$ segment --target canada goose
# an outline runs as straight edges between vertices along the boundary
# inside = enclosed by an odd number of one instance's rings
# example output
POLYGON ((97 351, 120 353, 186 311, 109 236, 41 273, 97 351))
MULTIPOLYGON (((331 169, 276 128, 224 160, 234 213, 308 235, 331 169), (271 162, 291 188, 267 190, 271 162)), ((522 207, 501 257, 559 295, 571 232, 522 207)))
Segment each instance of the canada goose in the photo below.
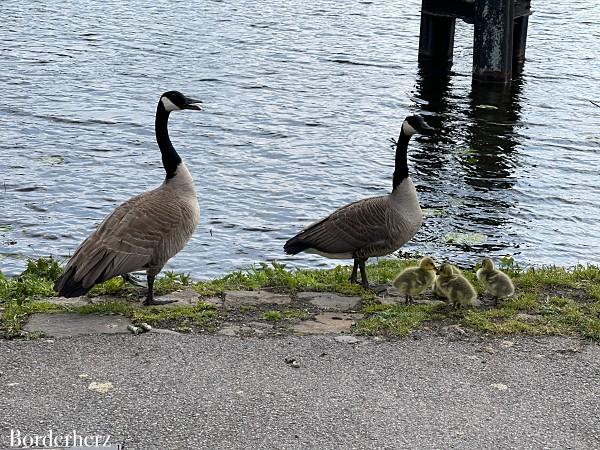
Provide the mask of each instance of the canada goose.
POLYGON ((161 96, 157 106, 155 124, 156 139, 161 152, 163 165, 166 172, 166 179, 159 187, 131 198, 111 212, 93 233, 81 243, 68 262, 61 277, 55 282, 54 289, 63 297, 73 297, 85 294, 95 285, 118 275, 128 278, 129 272, 146 269, 148 290, 144 305, 158 305, 172 302, 155 300, 153 289, 154 279, 168 260, 182 249, 193 234, 199 219, 199 210, 195 187, 190 173, 171 143, 168 133, 168 119, 171 112, 187 109, 199 111, 198 100, 191 99, 176 91, 168 91, 161 96))
POLYGON ((439 289, 454 307, 461 306, 478 306, 480 303, 477 298, 477 293, 469 281, 462 275, 456 272, 459 269, 454 270, 452 265, 448 263, 443 263, 440 267, 437 283, 439 289))
MULTIPOLYGON (((442 290, 440 286, 440 283, 445 280, 444 279, 443 277, 440 281, 440 277, 441 276, 437 275, 432 290, 435 296, 446 298, 446 296, 442 290)), ((453 265, 450 265, 453 274, 459 275, 463 275, 459 268, 453 265)))
POLYGON ((402 271, 395 279, 392 284, 395 289, 406 296, 406 304, 413 301, 413 296, 420 294, 432 285, 434 281, 436 268, 433 259, 426 257, 420 260, 419 267, 409 267, 402 271))
POLYGON ((284 250, 287 254, 296 254, 300 252, 313 253, 330 258, 341 259, 354 259, 354 265, 350 281, 357 284, 357 268, 361 273, 361 283, 365 288, 369 286, 365 266, 366 260, 371 257, 388 255, 399 248, 413 237, 422 225, 422 214, 415 187, 408 173, 407 158, 407 147, 411 136, 417 133, 430 134, 433 128, 426 124, 422 116, 414 115, 406 118, 403 122, 399 138, 396 144, 395 167, 393 178, 392 192, 388 195, 369 198, 351 203, 336 210, 329 216, 309 226, 285 243, 284 250))
POLYGON ((493 261, 488 258, 484 258, 482 262, 482 266, 476 273, 477 278, 482 284, 487 292, 494 297, 499 298, 511 297, 514 293, 514 286, 509 276, 497 269, 495 269, 493 261))

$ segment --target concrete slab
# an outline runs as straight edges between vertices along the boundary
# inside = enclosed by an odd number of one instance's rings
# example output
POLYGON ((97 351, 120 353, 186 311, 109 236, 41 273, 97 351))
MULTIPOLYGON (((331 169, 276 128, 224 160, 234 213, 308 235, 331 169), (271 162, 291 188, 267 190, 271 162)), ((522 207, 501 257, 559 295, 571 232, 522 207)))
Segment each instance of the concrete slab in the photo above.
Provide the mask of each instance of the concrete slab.
POLYGON ((224 302, 225 306, 230 307, 251 306, 275 304, 280 305, 286 305, 291 303, 291 299, 289 295, 279 294, 261 290, 261 291, 225 291, 224 302))
POLYGON ((98 334, 106 334, 129 333, 127 326, 131 324, 128 318, 117 315, 102 315, 67 313, 58 313, 56 314, 34 314, 28 320, 23 329, 29 332, 43 332, 46 336, 61 337, 98 334))
POLYGON ((91 303, 88 297, 83 296, 81 297, 68 298, 60 297, 54 297, 44 298, 43 302, 52 304, 63 307, 70 308, 85 306, 89 305, 91 303))
POLYGON ((306 301, 324 310, 335 311, 353 311, 360 308, 361 299, 357 296, 344 296, 332 293, 316 292, 302 292, 297 294, 297 298, 302 301, 306 301))
POLYGON ((198 293, 191 289, 187 289, 185 290, 177 291, 161 296, 156 296, 156 299, 161 301, 168 300, 173 300, 174 302, 164 306, 170 307, 179 306, 195 306, 198 302, 200 297, 198 293))
POLYGON ((330 312, 324 312, 324 313, 316 315, 313 320, 306 320, 293 326, 293 331, 298 334, 322 334, 350 332, 351 328, 355 321, 363 318, 364 314, 337 313, 330 312))
POLYGON ((211 304, 217 307, 221 307, 223 303, 222 299, 217 297, 201 298, 199 294, 193 289, 185 289, 183 290, 177 291, 161 296, 156 296, 157 300, 174 300, 174 302, 166 305, 167 307, 180 306, 195 306, 201 302, 211 304))

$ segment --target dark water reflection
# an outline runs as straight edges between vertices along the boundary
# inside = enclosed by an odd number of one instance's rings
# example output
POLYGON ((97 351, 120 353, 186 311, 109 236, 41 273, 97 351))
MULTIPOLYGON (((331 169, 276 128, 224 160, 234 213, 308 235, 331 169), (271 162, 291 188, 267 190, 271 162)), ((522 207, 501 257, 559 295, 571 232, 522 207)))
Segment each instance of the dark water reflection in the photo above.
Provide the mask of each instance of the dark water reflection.
POLYGON ((429 254, 469 266, 483 255, 512 255, 522 264, 553 264, 600 263, 600 191, 597 168, 600 164, 600 110, 588 100, 600 101, 600 29, 595 25, 600 18, 584 0, 540 6, 531 18, 526 64, 509 88, 470 85, 472 27, 458 23, 452 72, 441 73, 417 65, 420 0, 403 2, 360 2, 350 8, 334 0, 274 2, 157 2, 151 5, 107 0, 92 7, 50 1, 43 4, 3 1, 4 27, 0 27, 0 86, 4 94, 0 107, 0 270, 14 274, 23 268, 25 258, 51 254, 65 258, 112 208, 132 195, 159 183, 163 176, 153 134, 154 107, 159 93, 175 87, 206 102, 203 114, 178 116, 170 124, 172 137, 194 175, 201 200, 201 223, 189 246, 167 266, 200 277, 214 276, 261 261, 277 260, 301 267, 325 267, 337 263, 312 256, 284 257, 281 247, 287 238, 312 221, 353 200, 389 191, 394 157, 386 141, 397 136, 403 117, 420 111, 436 129, 435 135, 413 139, 409 154, 411 170, 426 216, 422 231, 402 250, 429 254))

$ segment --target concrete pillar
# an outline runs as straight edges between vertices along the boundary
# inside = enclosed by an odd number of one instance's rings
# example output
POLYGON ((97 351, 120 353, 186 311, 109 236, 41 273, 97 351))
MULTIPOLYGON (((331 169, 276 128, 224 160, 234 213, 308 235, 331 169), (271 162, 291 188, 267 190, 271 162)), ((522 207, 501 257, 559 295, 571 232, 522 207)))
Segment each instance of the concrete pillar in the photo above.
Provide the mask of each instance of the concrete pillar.
POLYGON ((421 12, 421 17, 419 47, 419 52, 418 59, 420 63, 434 64, 448 68, 452 65, 455 28, 455 18, 430 15, 425 12, 421 12))
POLYGON ((528 20, 529 16, 526 15, 515 19, 514 23, 513 42, 513 65, 518 65, 523 63, 525 59, 525 55, 526 43, 528 27, 528 20))
POLYGON ((473 70, 473 80, 480 82, 495 82, 510 83, 512 76, 513 50, 514 10, 514 0, 476 0, 475 9, 474 33, 473 70))

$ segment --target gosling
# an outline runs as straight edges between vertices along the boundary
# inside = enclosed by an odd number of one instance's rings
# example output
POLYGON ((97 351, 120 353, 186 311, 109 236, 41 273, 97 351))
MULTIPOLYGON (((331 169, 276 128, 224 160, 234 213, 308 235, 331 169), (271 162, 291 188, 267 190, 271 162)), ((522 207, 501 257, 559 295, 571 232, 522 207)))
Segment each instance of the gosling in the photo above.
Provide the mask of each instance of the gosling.
POLYGON ((455 271, 460 270, 447 263, 443 263, 440 268, 437 282, 439 288, 444 295, 454 307, 474 307, 480 305, 475 289, 465 277, 455 271))
POLYGON ((497 269, 495 269, 493 261, 488 258, 484 258, 482 262, 482 266, 476 273, 477 278, 481 282, 485 289, 489 294, 497 299, 500 299, 512 296, 514 293, 514 286, 512 281, 508 275, 497 269))
MULTIPOLYGON (((438 275, 435 280, 432 291, 433 291, 434 295, 435 295, 439 297, 446 298, 446 296, 440 286, 441 281, 440 280, 440 276, 438 275)), ((462 273, 459 268, 453 265, 450 265, 452 270, 452 273, 456 275, 462 275, 462 273)))
POLYGON ((421 294, 423 292, 433 284, 435 278, 436 268, 434 261, 430 257, 425 257, 420 262, 418 267, 410 267, 401 272, 395 279, 392 284, 395 289, 401 294, 405 294, 405 303, 408 304, 413 302, 413 296, 421 294))

